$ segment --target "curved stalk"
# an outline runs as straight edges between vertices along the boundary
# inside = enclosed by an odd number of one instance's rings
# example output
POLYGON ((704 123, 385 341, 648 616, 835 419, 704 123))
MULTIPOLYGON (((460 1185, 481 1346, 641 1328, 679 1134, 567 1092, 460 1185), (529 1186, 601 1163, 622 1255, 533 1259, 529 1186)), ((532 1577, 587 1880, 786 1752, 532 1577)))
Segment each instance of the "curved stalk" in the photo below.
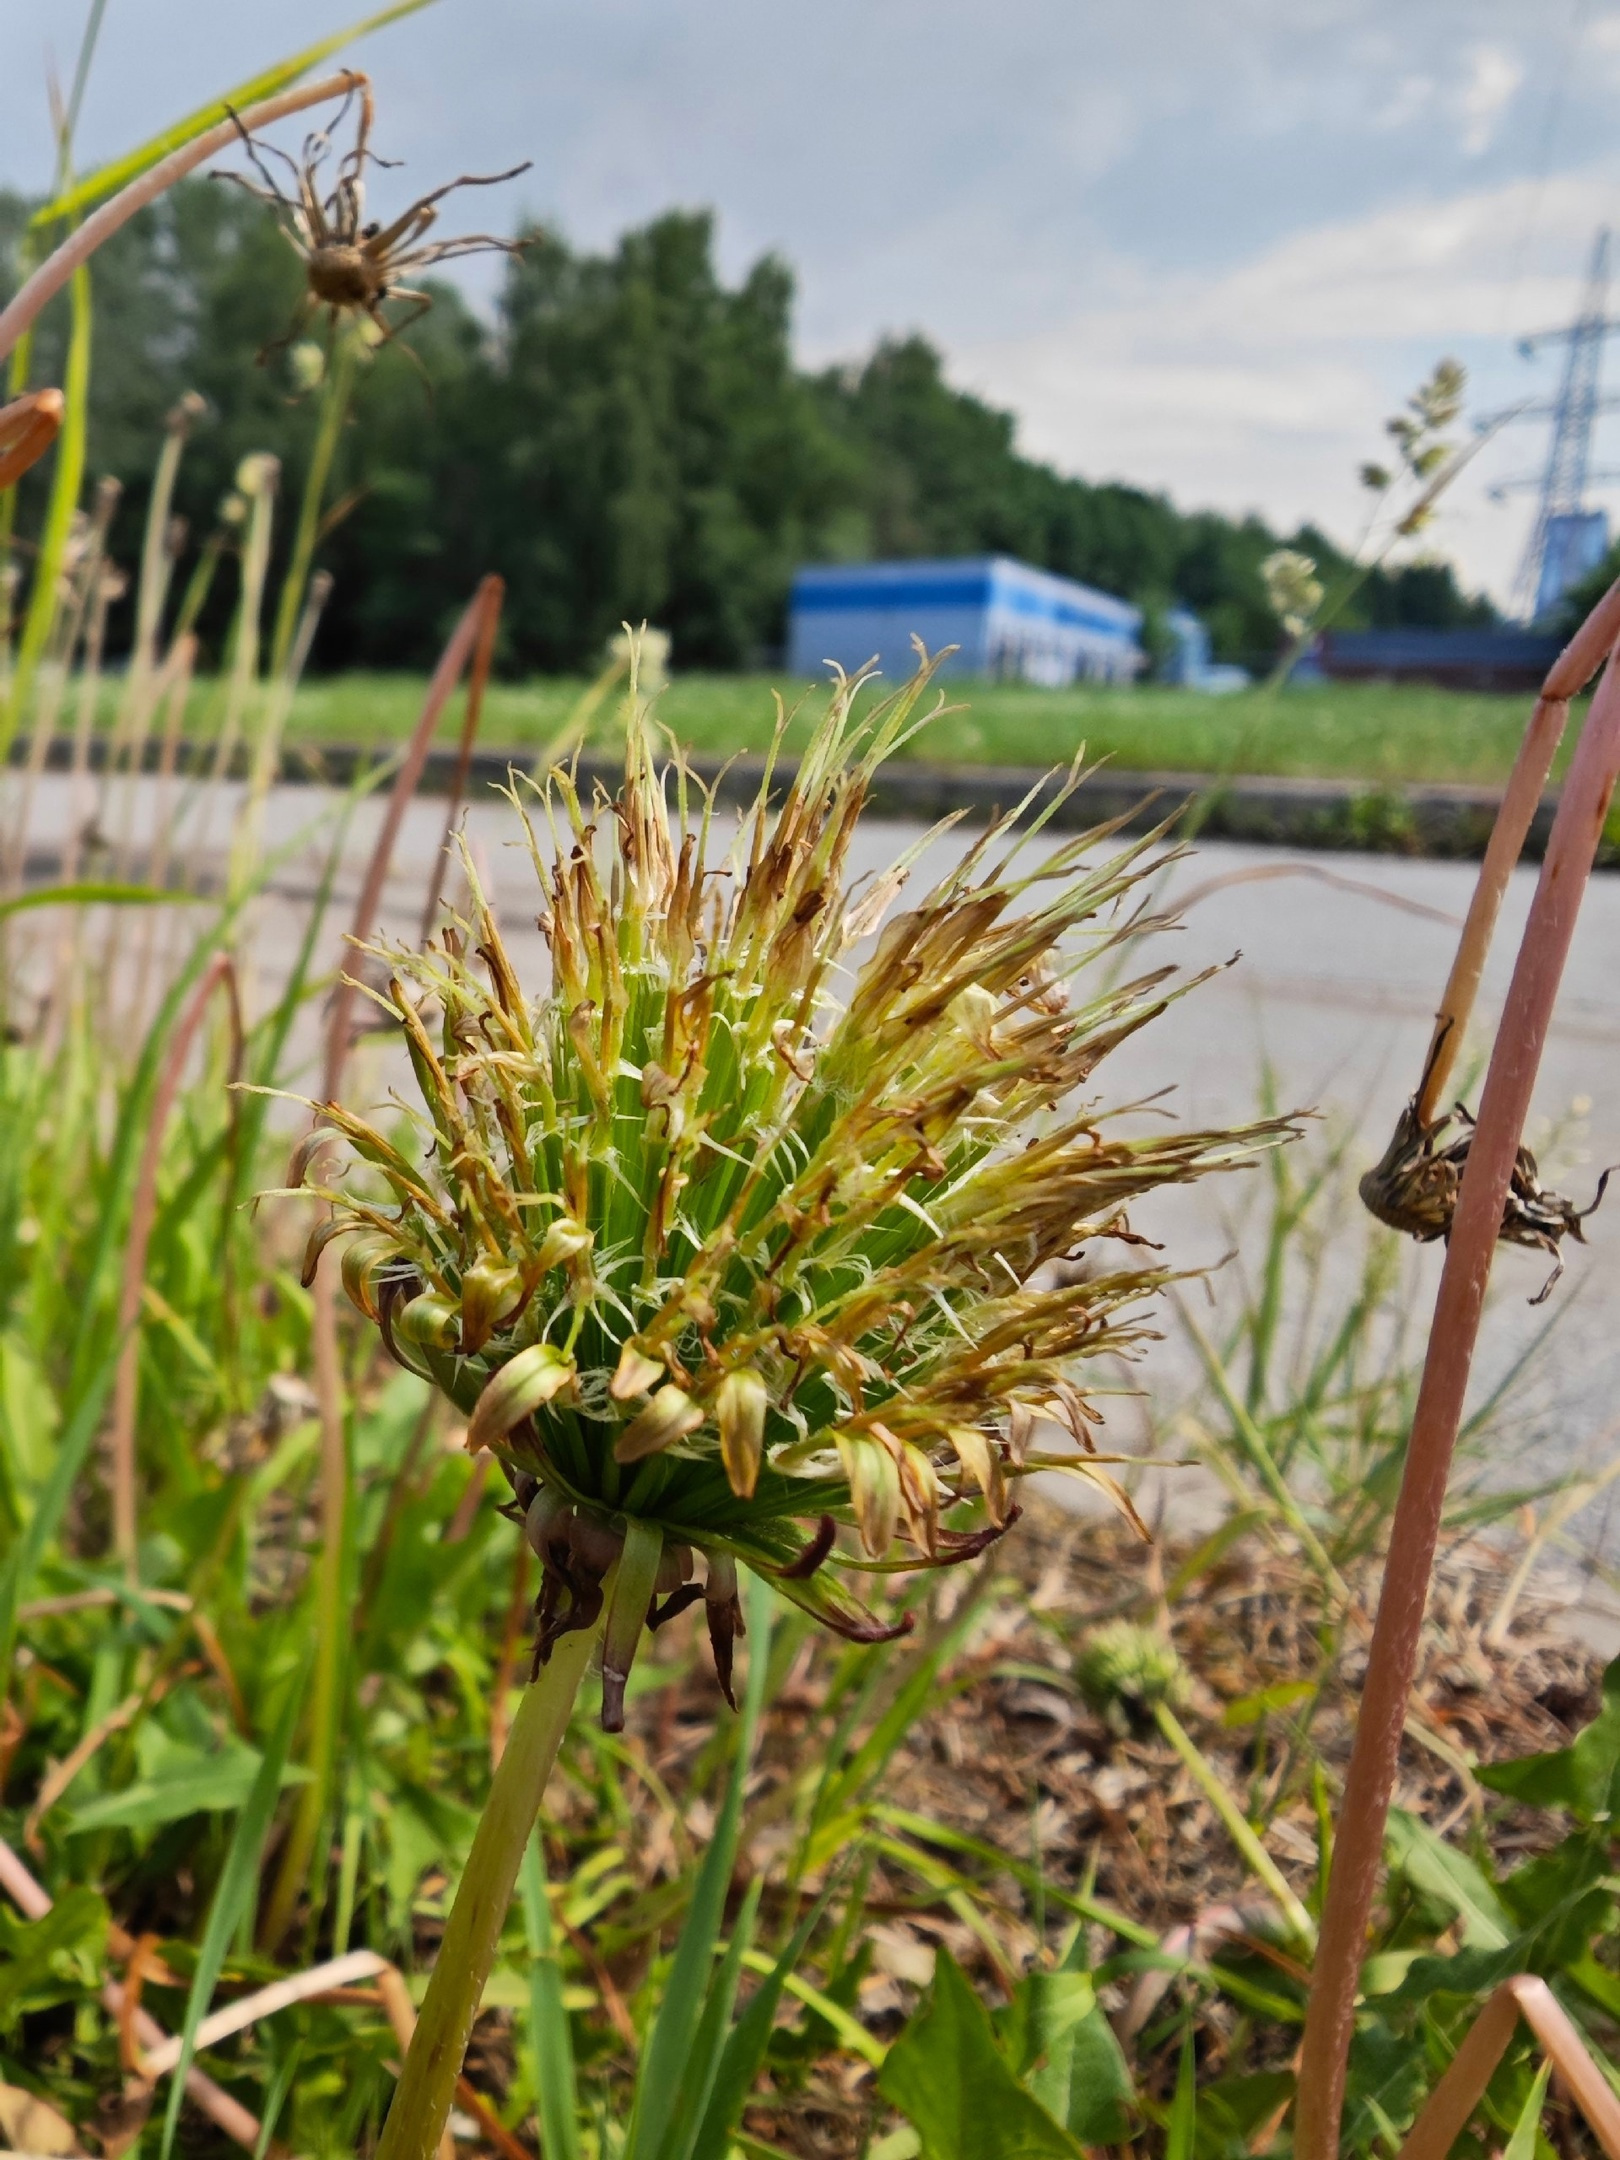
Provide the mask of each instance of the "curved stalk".
POLYGON ((153 165, 99 207, 35 270, 0 314, 0 358, 6 358, 49 301, 104 242, 128 220, 211 157, 239 143, 243 133, 255 133, 278 120, 328 100, 344 96, 367 79, 357 71, 345 70, 308 85, 281 93, 211 127, 153 165))
POLYGON ((1503 1210, 1581 901, 1620 771, 1620 672, 1612 655, 1571 761, 1488 1069, 1439 1286, 1385 1566, 1383 1586, 1340 1813, 1301 2050, 1294 2149, 1296 2160, 1335 2160, 1358 1986, 1451 1464, 1503 1210))
POLYGON ((1435 1023, 1416 1106, 1418 1123, 1433 1123, 1463 1044, 1501 905, 1520 857, 1565 728, 1570 703, 1602 663, 1620 628, 1620 584, 1618 580, 1596 605, 1547 674, 1503 796, 1435 1023))
POLYGON ((598 1629, 566 1635, 522 1699, 484 1809, 377 2150, 377 2160, 433 2160, 454 2099, 455 2087, 527 1844, 598 1629))

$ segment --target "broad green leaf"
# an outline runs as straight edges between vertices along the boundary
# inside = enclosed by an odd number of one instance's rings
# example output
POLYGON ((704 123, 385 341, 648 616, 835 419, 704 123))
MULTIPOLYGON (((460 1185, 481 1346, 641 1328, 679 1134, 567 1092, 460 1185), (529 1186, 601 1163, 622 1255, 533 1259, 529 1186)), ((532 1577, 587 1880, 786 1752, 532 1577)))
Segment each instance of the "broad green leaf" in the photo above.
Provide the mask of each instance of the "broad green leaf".
POLYGON ((210 1911, 190 1988, 181 2035, 181 2054, 171 2079, 161 2141, 160 2160, 169 2160, 174 2148, 186 2077, 194 2055, 196 2030, 206 2014, 229 1947, 243 1918, 250 1912, 265 1842, 277 1800, 303 1696, 303 1670, 290 1688, 278 1724, 266 1748, 251 1789, 237 1821, 210 1911))
POLYGON ((920 2136, 923 2160, 1079 2160, 1081 2146, 1018 2081, 996 2042, 988 2013, 949 1952, 941 1948, 936 1964, 936 1977, 927 2002, 890 2049, 877 2081, 880 2094, 908 2118, 920 2136))
POLYGON ((1531 1806, 1565 1807, 1585 1821, 1595 1820, 1620 1811, 1620 1661, 1619 1657, 1606 1668, 1602 1683, 1602 1705, 1596 1717, 1567 1748, 1478 1769, 1480 1783, 1531 1806))
POLYGON ((1444 1843, 1425 1822, 1396 1807, 1390 1813, 1386 1834, 1387 1861, 1392 1870, 1404 1876, 1420 1893, 1445 1907, 1462 1921, 1463 1940, 1469 1948, 1491 1950, 1503 1947, 1515 1932, 1513 1922, 1493 1885, 1473 1860, 1444 1843))
MULTIPOLYGON (((72 1835, 107 1828, 149 1829, 199 1813, 232 1813, 244 1806, 263 1768, 263 1758, 253 1749, 236 1742, 209 1756, 193 1750, 174 1750, 162 1773, 141 1777, 120 1790, 89 1799, 66 1816, 64 1825, 72 1835)), ((307 1772, 293 1766, 281 1772, 282 1785, 306 1782, 307 1772)))
POLYGON ((358 38, 418 11, 431 0, 395 0, 395 4, 367 17, 242 82, 226 94, 205 104, 131 152, 91 173, 33 215, 29 229, 37 229, 64 219, 79 217, 173 152, 228 117, 228 108, 241 109, 279 94, 324 60, 358 38))
POLYGON ((1533 2083, 1502 2156, 1502 2160, 1535 2160, 1538 2131, 1551 2073, 1551 2061, 1544 2061, 1533 2083))
POLYGON ((1030 2093, 1085 2144, 1117 2144, 1130 2135, 1126 2112, 1136 2095, 1120 2048, 1096 1997, 1090 1974, 1079 1969, 1029 1973, 1017 1990, 1002 2027, 1011 2061, 1030 2093))
MULTIPOLYGON (((1096 2003, 1072 2029, 1067 2040, 1067 2098, 1063 2110, 1053 2109, 1083 2146, 1123 2144, 1129 2135, 1128 2111, 1136 2104, 1135 2088, 1125 2056, 1101 2005, 1096 2003)), ((1040 2092, 1034 2079, 1030 2089, 1040 2092)))

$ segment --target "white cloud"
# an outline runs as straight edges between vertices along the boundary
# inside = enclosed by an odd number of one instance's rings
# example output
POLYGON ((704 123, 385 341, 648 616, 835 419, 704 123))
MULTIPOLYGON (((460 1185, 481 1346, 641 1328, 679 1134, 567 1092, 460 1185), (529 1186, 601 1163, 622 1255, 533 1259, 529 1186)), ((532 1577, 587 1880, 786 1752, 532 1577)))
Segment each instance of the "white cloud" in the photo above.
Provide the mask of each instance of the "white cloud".
POLYGON ((1458 89, 1455 101, 1463 121, 1462 146, 1468 157, 1480 157, 1494 141, 1499 121, 1516 94, 1524 78, 1524 70, 1518 56, 1496 45, 1478 44, 1466 55, 1466 74, 1458 89))
MULTIPOLYGON (((975 384, 1023 414, 1026 447, 1076 472, 1129 479, 1237 513, 1256 508, 1281 525, 1312 518, 1345 539, 1358 529, 1363 507, 1355 471, 1381 448, 1383 420, 1443 352, 1457 351, 1472 365, 1475 412, 1549 390, 1555 361, 1528 368, 1513 359, 1509 333, 1564 319, 1576 298, 1573 275, 1521 278, 1504 322, 1503 239, 1521 229, 1534 184, 1524 181, 1435 203, 1417 203, 1296 233, 1227 272, 1152 279, 1120 273, 1107 294, 1076 310, 1061 328, 1029 339, 983 342, 961 357, 975 384)), ((1526 427, 1492 442, 1447 499, 1431 543, 1456 556, 1465 575, 1506 600, 1530 512, 1527 499, 1492 503, 1490 484, 1540 462, 1544 437, 1526 427)), ((1543 238, 1573 265, 1620 176, 1612 162, 1534 191, 1543 238)))

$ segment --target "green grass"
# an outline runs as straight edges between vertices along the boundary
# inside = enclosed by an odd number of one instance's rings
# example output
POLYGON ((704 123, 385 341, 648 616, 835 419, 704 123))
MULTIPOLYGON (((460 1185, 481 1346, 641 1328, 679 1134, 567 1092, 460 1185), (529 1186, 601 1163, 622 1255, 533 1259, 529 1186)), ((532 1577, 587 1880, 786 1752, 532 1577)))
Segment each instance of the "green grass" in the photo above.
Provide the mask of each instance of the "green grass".
MULTIPOLYGON (((1126 769, 1291 775, 1384 782, 1448 781, 1492 784, 1505 778, 1529 712, 1529 696, 1452 692, 1424 687, 1333 685, 1214 699, 1178 689, 1044 691, 1020 687, 964 684, 953 689, 962 706, 922 733, 908 754, 946 762, 1044 765, 1069 759, 1080 745, 1126 769)), ((804 687, 778 678, 689 674, 675 677, 659 703, 669 728, 695 752, 720 755, 764 749, 772 726, 774 689, 793 703, 804 687)), ((353 674, 311 681, 298 694, 290 732, 292 741, 382 743, 401 738, 415 718, 424 684, 413 676, 353 674)), ((549 678, 490 687, 481 736, 487 748, 535 750, 560 734, 585 686, 580 680, 549 678)), ((460 727, 452 708, 445 733, 460 727)))

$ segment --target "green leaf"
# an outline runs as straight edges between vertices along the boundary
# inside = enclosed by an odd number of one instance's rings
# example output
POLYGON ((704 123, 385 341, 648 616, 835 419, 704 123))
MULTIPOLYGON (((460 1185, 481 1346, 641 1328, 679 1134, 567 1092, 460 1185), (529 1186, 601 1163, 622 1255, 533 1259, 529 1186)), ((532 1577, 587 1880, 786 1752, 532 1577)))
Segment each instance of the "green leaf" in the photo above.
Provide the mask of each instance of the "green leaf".
POLYGON ((1120 2046, 1098 2002, 1090 1973, 1072 1969, 1029 1974, 1019 1985, 1002 2027, 1010 2058, 1028 2091, 1084 2144, 1117 2144, 1130 2135, 1126 2112, 1136 2096, 1120 2046))
POLYGON ((228 116, 228 108, 241 109, 279 94, 325 59, 362 36, 418 11, 431 0, 396 0, 393 4, 242 82, 226 94, 205 104, 131 152, 91 173, 33 215, 31 231, 67 218, 78 218, 151 167, 228 116))
POLYGON ((1568 1748, 1481 1768, 1476 1773, 1481 1784, 1531 1806, 1565 1807, 1586 1822, 1620 1813, 1620 1661, 1618 1657, 1606 1668, 1602 1682, 1602 1708, 1568 1748))
POLYGON ((571 2030, 563 1999, 562 1971, 553 1945, 550 1908, 545 1876, 541 1826, 537 1824, 526 1849, 520 1879, 529 1954, 529 2019, 537 2088, 537 2109, 544 2160, 578 2160, 578 2104, 571 2030))
POLYGON ((924 2160, 1078 2160, 1081 2149, 1074 2137, 1022 2087, 996 2044, 989 2014, 948 1951, 938 1952, 935 1981, 926 2003, 891 2048, 876 2082, 881 2095, 904 2114, 919 2132, 924 2160))
POLYGON ((235 1828, 212 1904, 192 1980, 181 2036, 181 2053, 170 2082, 159 2160, 171 2160, 187 2074, 194 2054, 196 2032, 210 2004, 229 1946, 243 1917, 249 1912, 259 1874, 263 1848, 277 1801, 303 1695, 303 1667, 299 1668, 235 1828))
POLYGON ((1502 2160, 1535 2160, 1538 2131, 1551 2073, 1551 2061, 1544 2061, 1533 2083, 1502 2156, 1502 2160))
MULTIPOLYGON (((120 1790, 88 1799, 65 1818, 70 1835, 108 1828, 148 1829, 200 1813, 232 1813, 245 1805, 263 1768, 263 1758, 254 1750, 238 1743, 208 1753, 190 1749, 172 1749, 160 1771, 138 1779, 120 1790)), ((293 1765, 281 1771, 280 1785, 306 1782, 309 1773, 293 1765)))
POLYGON ((763 1882, 757 1875, 748 1889, 724 1956, 711 1984, 660 2151, 660 2160, 689 2160, 705 2117, 730 2029, 743 1963, 752 1943, 763 1882))
POLYGON ((1392 1808, 1385 1837, 1388 1865, 1422 1894, 1443 1906, 1461 1921, 1464 1944, 1473 1949, 1493 1950, 1503 1947, 1514 1933, 1513 1922, 1494 1886, 1474 1861, 1444 1843, 1426 1823, 1402 1809, 1392 1808))
POLYGON ((17 1920, 8 1908, 0 1907, 0 2032, 9 2031, 23 2011, 43 2009, 81 1994, 94 1994, 104 1961, 109 1917, 104 1899, 84 1885, 67 1889, 46 1914, 33 1921, 17 1920))

